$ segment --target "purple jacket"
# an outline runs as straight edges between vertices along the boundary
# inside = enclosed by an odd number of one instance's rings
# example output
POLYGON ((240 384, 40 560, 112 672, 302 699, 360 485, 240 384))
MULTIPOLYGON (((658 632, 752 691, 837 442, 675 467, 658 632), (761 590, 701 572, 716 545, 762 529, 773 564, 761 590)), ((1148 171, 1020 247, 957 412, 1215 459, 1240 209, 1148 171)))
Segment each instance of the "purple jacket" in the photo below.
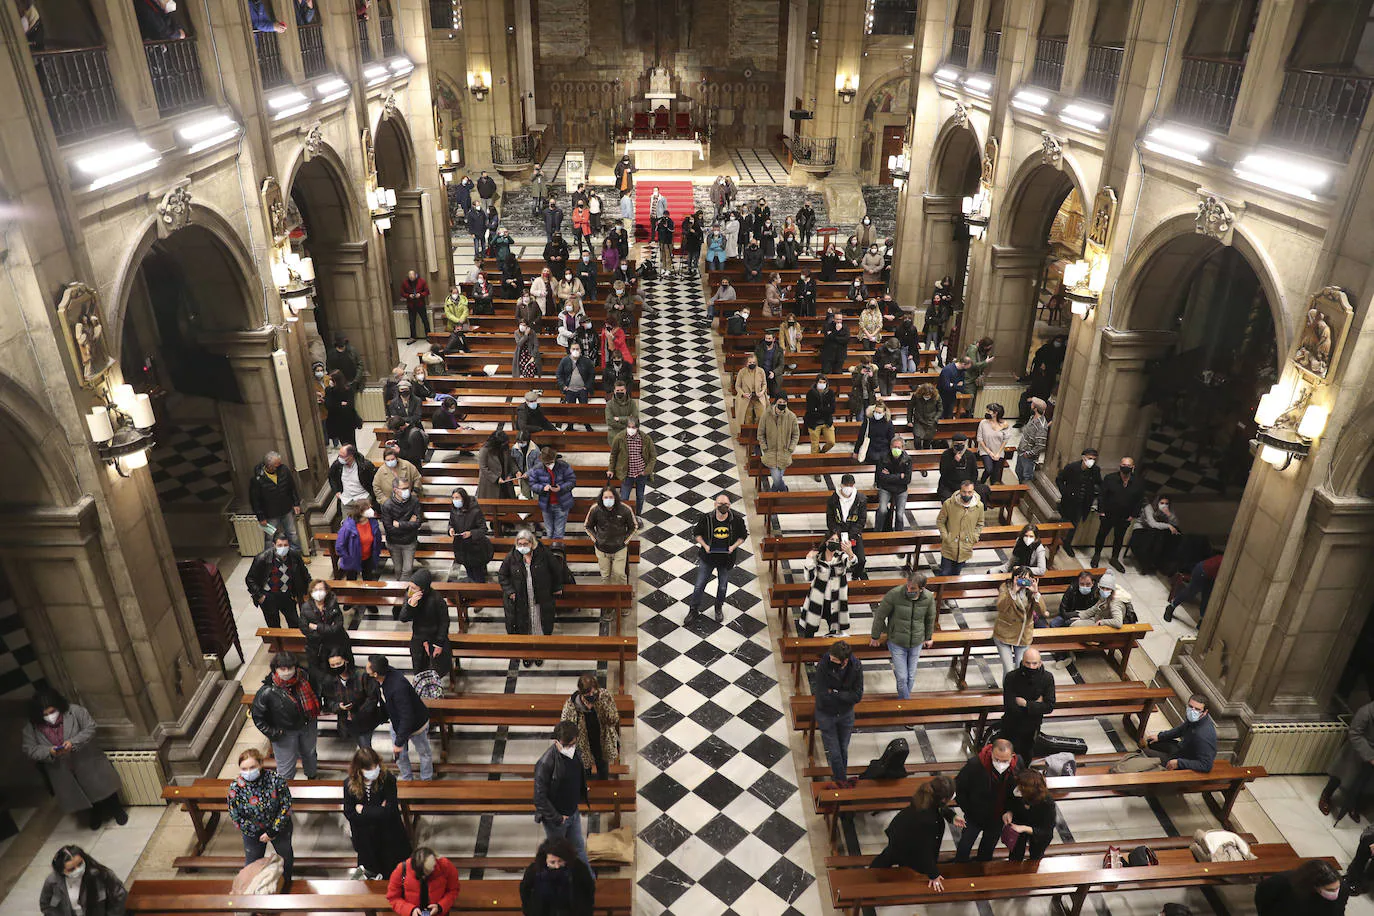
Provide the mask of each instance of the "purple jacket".
POLYGON ((576 484, 575 474, 568 463, 560 459, 555 462, 551 482, 549 471, 542 462, 535 462, 528 472, 528 480, 532 491, 536 494, 539 501, 544 504, 548 504, 548 494, 543 493, 543 488, 551 483, 559 487, 557 494, 559 507, 566 512, 571 510, 574 500, 573 490, 576 484))
MULTIPOLYGON (((340 571, 360 571, 362 567, 361 552, 361 543, 356 522, 351 518, 346 518, 339 529, 336 545, 336 553, 340 571)), ((382 528, 376 519, 367 520, 372 530, 373 546, 373 561, 377 559, 383 544, 382 528)))

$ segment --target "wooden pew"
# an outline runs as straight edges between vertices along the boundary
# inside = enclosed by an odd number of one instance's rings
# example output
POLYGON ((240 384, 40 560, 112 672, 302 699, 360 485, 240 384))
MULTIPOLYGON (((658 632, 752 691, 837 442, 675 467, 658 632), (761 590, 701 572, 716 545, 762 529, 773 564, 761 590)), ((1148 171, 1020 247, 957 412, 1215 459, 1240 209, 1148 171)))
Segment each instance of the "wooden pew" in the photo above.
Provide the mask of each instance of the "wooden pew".
MULTIPOLYGON (((519 257, 518 261, 522 274, 528 277, 537 276, 547 265, 541 254, 519 257)), ((495 258, 488 256, 482 260, 482 270, 487 274, 488 282, 500 278, 502 266, 495 258)), ((604 238, 604 231, 601 238, 594 238, 596 247, 593 253, 593 260, 597 265, 599 277, 597 286, 606 285, 601 276, 609 277, 610 272, 603 270, 599 258, 601 242, 604 238)), ((577 246, 570 233, 565 233, 564 237, 571 250, 569 265, 578 261, 577 246)), ((638 262, 635 258, 631 257, 623 260, 631 271, 636 270, 638 262)), ((570 217, 571 207, 565 211, 565 228, 568 228, 566 220, 570 217)), ((632 242, 631 251, 635 248, 632 242)))
MULTIPOLYGON (((1120 679, 1127 680, 1130 655, 1152 627, 1148 624, 1131 624, 1118 629, 1107 626, 1091 626, 1035 629, 1033 647, 1046 652, 1100 652, 1120 679)), ((949 657, 950 674, 961 690, 967 688, 967 668, 976 649, 978 656, 996 657, 991 628, 976 629, 941 629, 932 634, 933 646, 922 652, 921 659, 949 657)), ((785 637, 781 638, 781 659, 792 668, 794 693, 800 691, 804 665, 818 661, 836 640, 831 637, 785 637)), ((890 658, 885 638, 874 648, 861 634, 849 640, 854 656, 863 660, 884 663, 890 658)))
MULTIPOLYGON (((430 375, 426 382, 438 393, 449 393, 466 397, 502 397, 522 399, 528 391, 538 389, 550 394, 559 392, 556 377, 552 374, 557 364, 545 367, 548 373, 535 378, 515 379, 508 374, 510 362, 508 358, 503 361, 494 359, 487 362, 499 363, 497 375, 489 376, 483 373, 442 375, 430 375)), ((638 398, 640 390, 638 378, 631 382, 630 394, 638 398)), ((600 401, 604 406, 604 396, 600 401)))
POLYGON ((1205 887, 1250 882, 1300 866, 1305 860, 1287 844, 1252 844, 1253 860, 1234 862, 1196 862, 1188 849, 1161 849, 1157 854, 1160 864, 1127 868, 1102 868, 1102 853, 1048 856, 1042 860, 1017 862, 954 863, 941 869, 945 879, 943 894, 929 887, 926 877, 905 868, 885 869, 829 869, 827 876, 835 909, 852 916, 872 907, 919 907, 928 905, 1048 895, 1056 900, 1054 910, 1061 916, 1079 916, 1090 891, 1162 890, 1198 886, 1205 887), (1057 899, 1067 891, 1066 901, 1057 899))
MULTIPOLYGON (((241 912, 276 914, 353 913, 380 916, 392 912, 386 898, 387 882, 319 879, 294 879, 290 894, 232 896, 230 879, 189 879, 140 879, 131 884, 125 910, 131 914, 185 914, 189 916, 233 916, 241 912)), ((519 916, 523 912, 518 881, 506 879, 462 880, 453 914, 487 914, 491 916, 519 916)), ((595 916, 631 916, 635 884, 633 878, 603 878, 596 882, 595 916)))
MULTIPOLYGON (((980 747, 990 717, 1003 712, 1002 692, 998 690, 987 692, 961 691, 922 692, 906 700, 897 698, 863 699, 854 708, 854 729, 908 728, 919 725, 959 726, 971 734, 971 746, 980 747)), ((1149 718, 1159 702, 1176 696, 1171 689, 1151 687, 1141 682, 1123 681, 1056 687, 1056 708, 1046 718, 1090 718, 1098 716, 1120 716, 1127 731, 1137 743, 1144 739, 1149 718)), ((816 724, 814 696, 797 694, 789 699, 792 728, 803 732, 808 748, 808 763, 814 761, 816 724)))
MULTIPOLYGON (((173 861, 173 867, 179 871, 194 873, 202 871, 216 871, 237 872, 244 867, 243 855, 201 855, 197 856, 178 856, 173 861)), ((321 873, 349 871, 356 865, 357 855, 296 856, 293 862, 293 875, 298 877, 305 873, 321 873)), ((489 856, 479 857, 445 856, 460 870, 480 869, 516 873, 523 872, 529 864, 529 857, 489 856)), ((325 763, 321 760, 320 769, 325 769, 325 763)), ((265 760, 264 766, 271 766, 265 760)))
MULTIPOLYGON (((589 432, 581 429, 571 431, 557 430, 536 432, 531 437, 541 445, 553 446, 561 451, 576 453, 609 453, 610 447, 603 417, 603 429, 589 432)), ((483 445, 492 433, 490 429, 433 430, 427 431, 431 447, 446 450, 462 450, 475 451, 483 445)), ((375 431, 376 442, 380 445, 395 437, 395 432, 379 426, 375 431)), ((601 468, 603 479, 606 467, 601 468)))
MULTIPOLYGON (((793 515, 824 514, 831 491, 815 489, 783 492, 763 491, 755 496, 755 510, 763 518, 765 529, 771 530, 771 522, 776 518, 793 515)), ((990 487, 990 498, 987 502, 988 508, 998 508, 999 524, 1009 525, 1013 512, 1028 493, 1029 487, 1023 484, 995 484, 990 487)), ((942 503, 934 490, 910 489, 907 498, 907 509, 938 509, 942 503)), ((876 513, 877 493, 875 488, 859 489, 866 497, 872 512, 876 513)))

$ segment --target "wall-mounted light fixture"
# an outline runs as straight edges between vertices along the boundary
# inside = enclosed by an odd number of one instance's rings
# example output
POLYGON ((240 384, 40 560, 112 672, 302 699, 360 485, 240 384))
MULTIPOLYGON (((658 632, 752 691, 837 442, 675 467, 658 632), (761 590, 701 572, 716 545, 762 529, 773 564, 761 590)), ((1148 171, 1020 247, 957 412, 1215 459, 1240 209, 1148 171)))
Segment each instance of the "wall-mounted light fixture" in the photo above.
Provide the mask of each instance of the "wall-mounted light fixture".
POLYGON ((378 186, 374 189, 369 187, 366 193, 367 202, 374 223, 379 230, 385 231, 390 229, 397 204, 397 198, 395 190, 378 186))
POLYGON ((468 73, 468 79, 469 89, 475 99, 480 102, 485 100, 490 90, 491 80, 490 74, 484 71, 474 71, 468 73))
POLYGON ((123 477, 130 476, 128 472, 148 465, 147 453, 154 444, 152 429, 156 423, 149 395, 135 393, 131 384, 108 385, 99 395, 103 403, 96 406, 86 416, 88 430, 101 458, 123 477))
POLYGON ((161 162, 161 155, 145 142, 135 142, 117 146, 104 148, 99 152, 76 159, 72 165, 91 180, 87 190, 98 190, 152 170, 161 162))
POLYGON ((1301 460, 1310 453, 1313 441, 1321 436, 1330 413, 1330 407, 1309 403, 1316 390, 1296 374, 1291 374, 1286 378, 1280 378, 1261 399, 1254 417, 1258 430, 1254 443, 1261 459, 1278 470, 1284 470, 1295 460, 1301 460))
POLYGON ((442 179, 446 183, 450 183, 460 167, 461 154, 459 149, 447 149, 439 148, 436 154, 437 162, 442 179))
POLYGON ((848 75, 837 73, 836 78, 836 91, 839 98, 843 104, 849 104, 853 102, 857 95, 857 88, 853 85, 854 77, 848 75))
POLYGON ((901 188, 910 177, 910 160, 907 151, 888 156, 887 161, 889 175, 897 187, 901 188))
POLYGON ((973 196, 967 196, 962 199, 961 218, 961 223, 966 229, 969 238, 981 241, 985 236, 989 220, 987 209, 989 201, 989 195, 986 188, 980 186, 978 192, 973 196))
POLYGON ((273 280, 286 308, 288 323, 297 321, 300 312, 313 306, 315 273, 312 258, 299 256, 288 247, 274 252, 271 261, 271 269, 273 280))

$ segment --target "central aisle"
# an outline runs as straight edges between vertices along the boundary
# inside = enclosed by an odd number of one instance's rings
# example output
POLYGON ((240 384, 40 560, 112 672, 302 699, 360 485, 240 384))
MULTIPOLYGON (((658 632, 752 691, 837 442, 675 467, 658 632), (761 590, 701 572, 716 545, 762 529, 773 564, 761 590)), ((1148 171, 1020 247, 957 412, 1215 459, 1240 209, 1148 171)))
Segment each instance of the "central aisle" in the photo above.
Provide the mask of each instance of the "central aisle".
POLYGON ((709 608, 688 627, 682 626, 694 582, 696 550, 689 529, 718 493, 727 492, 738 510, 742 494, 712 340, 700 318, 704 310, 698 281, 668 280, 645 284, 645 297, 657 317, 644 319, 640 345, 641 417, 658 448, 657 480, 648 499, 640 563, 638 684, 636 690, 638 760, 634 765, 639 796, 638 912, 682 914, 818 914, 822 912, 788 732, 766 615, 748 544, 732 576, 724 626, 716 624, 709 608))

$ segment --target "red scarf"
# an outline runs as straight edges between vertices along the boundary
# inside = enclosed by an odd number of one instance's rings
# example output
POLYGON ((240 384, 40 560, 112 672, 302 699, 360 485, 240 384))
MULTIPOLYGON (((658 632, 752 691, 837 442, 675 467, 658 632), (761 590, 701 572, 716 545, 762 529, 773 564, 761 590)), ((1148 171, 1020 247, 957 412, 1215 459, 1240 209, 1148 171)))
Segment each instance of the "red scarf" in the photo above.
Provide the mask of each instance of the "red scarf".
POLYGON ((288 693, 309 719, 313 720, 319 717, 321 710, 320 702, 309 682, 298 670, 296 678, 288 682, 282 680, 274 669, 272 676, 274 684, 288 693))

